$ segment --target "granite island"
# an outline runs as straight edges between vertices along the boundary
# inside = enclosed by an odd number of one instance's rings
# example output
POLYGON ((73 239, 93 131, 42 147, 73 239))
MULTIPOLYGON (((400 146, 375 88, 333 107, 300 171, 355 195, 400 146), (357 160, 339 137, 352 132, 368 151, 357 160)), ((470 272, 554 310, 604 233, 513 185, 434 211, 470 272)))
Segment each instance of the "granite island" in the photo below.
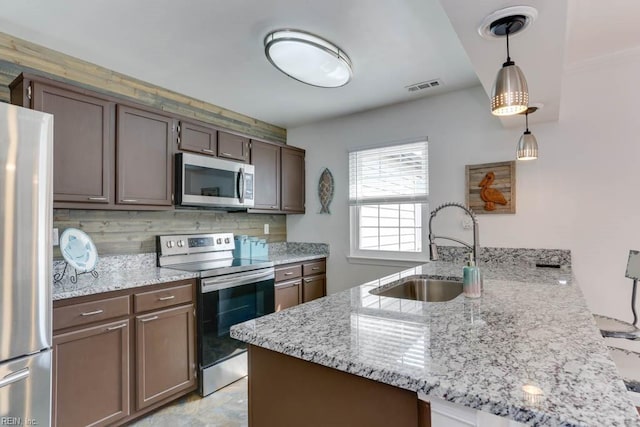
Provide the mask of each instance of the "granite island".
POLYGON ((230 336, 250 344, 249 418, 252 426, 292 422, 289 414, 307 425, 321 425, 320 416, 334 412, 340 420, 352 397, 366 390, 381 386, 381 396, 366 396, 371 405, 353 408, 372 412, 374 422, 386 413, 393 419, 401 412, 421 412, 393 425, 425 425, 423 401, 439 402, 483 414, 491 414, 528 425, 598 426, 639 425, 638 417, 614 364, 610 358, 579 288, 567 270, 509 266, 484 266, 484 296, 474 300, 459 296, 448 302, 429 303, 374 295, 371 290, 391 286, 404 276, 421 275, 442 279, 459 279, 462 267, 451 263, 431 262, 312 302, 234 326, 230 336), (309 395, 321 411, 296 410, 296 402, 309 401, 309 395), (367 382, 353 388, 343 378, 367 382), (337 382, 326 384, 324 379, 336 376, 337 382), (283 418, 264 420, 265 410, 273 417, 283 418), (383 397, 396 391, 405 395, 383 397))

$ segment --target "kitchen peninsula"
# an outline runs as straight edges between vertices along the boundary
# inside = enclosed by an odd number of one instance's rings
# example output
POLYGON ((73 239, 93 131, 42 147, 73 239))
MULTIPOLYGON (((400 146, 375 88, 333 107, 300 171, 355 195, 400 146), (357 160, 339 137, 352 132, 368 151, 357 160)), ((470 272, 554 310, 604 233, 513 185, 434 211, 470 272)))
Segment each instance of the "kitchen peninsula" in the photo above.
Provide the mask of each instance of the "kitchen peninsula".
POLYGON ((420 402, 441 399, 457 405, 530 425, 638 425, 638 417, 600 336, 582 295, 569 270, 511 266, 484 266, 484 290, 481 299, 472 300, 460 295, 450 301, 429 303, 374 295, 369 291, 393 286, 401 278, 416 275, 459 280, 462 267, 446 262, 431 262, 287 310, 234 326, 230 335, 250 344, 249 418, 251 426, 287 425, 304 420, 306 425, 320 425, 342 417, 352 403, 354 411, 367 418, 367 425, 381 425, 395 419, 394 425, 418 425, 419 419, 431 418, 420 402), (382 386, 379 395, 361 396, 361 391, 382 386), (352 382, 367 382, 352 387, 352 382))

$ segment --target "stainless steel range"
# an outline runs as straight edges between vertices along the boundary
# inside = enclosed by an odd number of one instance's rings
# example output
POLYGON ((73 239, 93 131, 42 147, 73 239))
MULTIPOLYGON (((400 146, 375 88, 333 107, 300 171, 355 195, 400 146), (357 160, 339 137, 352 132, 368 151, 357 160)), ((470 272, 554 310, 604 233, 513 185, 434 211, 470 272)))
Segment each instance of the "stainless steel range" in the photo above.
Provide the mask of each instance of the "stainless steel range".
POLYGON ((232 325, 274 312, 274 267, 271 261, 233 258, 234 240, 232 233, 219 233, 217 234, 169 235, 157 237, 158 259, 158 266, 197 273, 199 277, 197 313, 199 374, 200 395, 205 396, 247 375, 247 361, 246 344, 231 338, 228 333, 232 325))

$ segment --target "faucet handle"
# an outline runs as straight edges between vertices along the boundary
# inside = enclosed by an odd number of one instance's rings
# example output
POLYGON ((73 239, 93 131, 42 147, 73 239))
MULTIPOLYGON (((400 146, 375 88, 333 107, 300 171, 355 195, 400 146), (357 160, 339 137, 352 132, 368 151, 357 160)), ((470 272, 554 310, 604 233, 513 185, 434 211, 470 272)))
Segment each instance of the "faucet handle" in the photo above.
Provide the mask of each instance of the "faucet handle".
POLYGON ((437 246, 436 243, 430 243, 429 247, 430 255, 430 260, 433 261, 437 261, 439 257, 438 256, 437 246))

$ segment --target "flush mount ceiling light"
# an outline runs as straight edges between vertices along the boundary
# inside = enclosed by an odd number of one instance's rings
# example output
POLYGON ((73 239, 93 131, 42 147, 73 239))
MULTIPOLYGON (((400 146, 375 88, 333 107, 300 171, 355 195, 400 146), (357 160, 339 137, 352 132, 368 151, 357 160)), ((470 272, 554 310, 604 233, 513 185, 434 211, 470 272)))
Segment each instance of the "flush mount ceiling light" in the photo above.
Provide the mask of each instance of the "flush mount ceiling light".
POLYGON ((498 73, 492 89, 491 100, 491 113, 498 116, 507 116, 521 113, 527 110, 529 96, 527 82, 525 77, 521 70, 510 57, 509 46, 509 37, 523 31, 537 17, 537 10, 527 6, 515 6, 497 11, 485 18, 479 29, 480 34, 485 37, 506 37, 507 57, 498 73))
POLYGON ((531 106, 521 114, 525 114, 526 128, 518 143, 516 155, 517 160, 534 160, 538 158, 538 146, 537 141, 534 135, 529 131, 528 126, 528 115, 537 111, 538 107, 531 106))
POLYGON ((314 86, 331 88, 344 86, 349 82, 352 76, 352 67, 351 62, 346 53, 330 42, 312 34, 302 31, 286 29, 281 29, 269 33, 264 40, 265 53, 269 61, 279 70, 290 77, 301 82, 314 86))

